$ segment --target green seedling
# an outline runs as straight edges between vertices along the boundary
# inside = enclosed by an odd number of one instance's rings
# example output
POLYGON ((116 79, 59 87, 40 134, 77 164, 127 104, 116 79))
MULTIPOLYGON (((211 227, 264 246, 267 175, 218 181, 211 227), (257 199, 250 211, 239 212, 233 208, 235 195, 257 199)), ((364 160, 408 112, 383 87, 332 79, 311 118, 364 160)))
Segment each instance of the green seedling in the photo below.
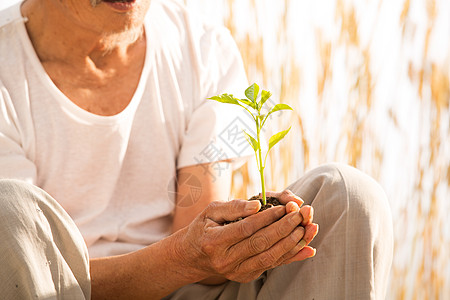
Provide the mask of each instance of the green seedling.
POLYGON ((259 96, 259 87, 255 82, 245 90, 245 95, 247 99, 239 99, 230 94, 224 94, 212 97, 207 99, 218 101, 222 103, 235 104, 245 109, 251 116, 255 122, 256 128, 256 137, 254 137, 247 132, 243 131, 246 139, 254 150, 259 173, 260 174, 262 194, 262 204, 266 206, 266 196, 264 175, 264 171, 266 164, 267 155, 274 145, 284 138, 291 128, 277 133, 269 139, 269 146, 263 161, 262 156, 261 141, 260 137, 261 131, 268 118, 272 113, 283 110, 293 110, 288 104, 277 104, 270 109, 267 114, 261 114, 261 110, 272 94, 268 91, 263 90, 259 96))

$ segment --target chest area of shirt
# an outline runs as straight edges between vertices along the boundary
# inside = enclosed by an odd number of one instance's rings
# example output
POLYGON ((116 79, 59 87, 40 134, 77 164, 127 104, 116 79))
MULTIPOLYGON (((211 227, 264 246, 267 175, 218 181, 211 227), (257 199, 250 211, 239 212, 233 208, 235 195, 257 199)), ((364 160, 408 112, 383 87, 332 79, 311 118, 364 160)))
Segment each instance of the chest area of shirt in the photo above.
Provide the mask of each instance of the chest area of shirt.
POLYGON ((142 69, 142 64, 136 64, 128 68, 118 68, 117 70, 99 71, 94 69, 89 76, 67 66, 56 63, 43 63, 45 70, 57 88, 66 96, 68 100, 84 110, 93 114, 104 116, 110 116, 118 114, 124 110, 132 100, 138 87, 140 81, 142 69))

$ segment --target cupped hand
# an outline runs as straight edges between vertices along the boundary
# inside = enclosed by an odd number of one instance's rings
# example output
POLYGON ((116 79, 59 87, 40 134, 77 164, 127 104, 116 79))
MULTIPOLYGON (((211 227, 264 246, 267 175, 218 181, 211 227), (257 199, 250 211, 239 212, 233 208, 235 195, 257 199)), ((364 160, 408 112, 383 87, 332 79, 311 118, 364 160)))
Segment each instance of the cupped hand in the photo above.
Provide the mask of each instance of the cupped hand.
POLYGON ((317 225, 312 223, 312 209, 305 209, 304 214, 299 205, 299 201, 290 201, 287 194, 279 200, 283 201, 287 200, 287 207, 275 207, 256 214, 260 207, 259 201, 235 200, 227 202, 213 202, 188 226, 185 232, 182 244, 183 255, 191 258, 191 267, 201 273, 204 278, 212 276, 221 276, 233 281, 246 282, 256 279, 264 271, 280 265, 305 259, 314 255, 315 251, 306 245, 312 240, 317 232, 317 225), (226 221, 233 221, 241 217, 247 217, 243 220, 225 225, 226 221), (304 222, 305 226, 300 226, 304 222))

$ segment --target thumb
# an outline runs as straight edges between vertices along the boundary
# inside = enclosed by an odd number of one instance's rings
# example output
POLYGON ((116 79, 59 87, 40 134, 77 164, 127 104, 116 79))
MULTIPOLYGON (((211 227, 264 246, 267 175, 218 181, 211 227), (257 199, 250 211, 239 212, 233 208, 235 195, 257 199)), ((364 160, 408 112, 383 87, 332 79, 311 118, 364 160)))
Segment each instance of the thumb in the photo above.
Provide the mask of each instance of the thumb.
POLYGON ((249 200, 233 200, 227 202, 217 201, 210 203, 206 208, 204 212, 207 218, 212 220, 217 223, 222 223, 236 220, 240 218, 249 216, 258 212, 261 206, 259 200, 247 201, 249 200))

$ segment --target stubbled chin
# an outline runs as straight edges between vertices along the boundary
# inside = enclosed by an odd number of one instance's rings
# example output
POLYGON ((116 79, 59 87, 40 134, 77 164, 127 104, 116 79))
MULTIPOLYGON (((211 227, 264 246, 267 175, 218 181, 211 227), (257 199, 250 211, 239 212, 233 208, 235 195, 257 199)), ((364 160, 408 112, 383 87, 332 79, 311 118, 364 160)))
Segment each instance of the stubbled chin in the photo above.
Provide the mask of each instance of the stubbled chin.
POLYGON ((129 45, 135 42, 144 35, 143 27, 135 27, 137 28, 132 28, 122 32, 115 33, 105 34, 102 39, 102 43, 104 47, 102 50, 106 53, 110 53, 115 48, 120 45, 129 45))

